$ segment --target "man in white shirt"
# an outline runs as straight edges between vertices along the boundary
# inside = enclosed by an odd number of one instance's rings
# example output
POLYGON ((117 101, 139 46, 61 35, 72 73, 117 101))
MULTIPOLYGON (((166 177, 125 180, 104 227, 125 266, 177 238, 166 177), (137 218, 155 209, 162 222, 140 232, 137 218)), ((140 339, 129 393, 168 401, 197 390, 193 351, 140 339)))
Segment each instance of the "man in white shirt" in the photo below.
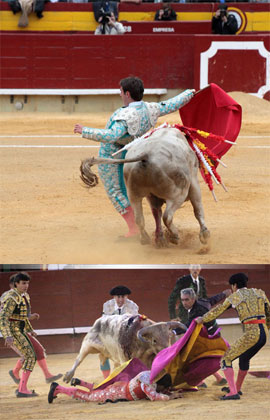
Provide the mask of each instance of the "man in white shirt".
POLYGON ((131 293, 130 289, 125 286, 115 286, 110 292, 112 299, 105 302, 103 306, 103 310, 102 314, 107 315, 124 314, 129 313, 134 315, 138 315, 138 310, 139 308, 137 304, 128 298, 131 293))
POLYGON ((109 12, 107 13, 103 13, 98 20, 100 24, 96 29, 95 31, 95 35, 102 35, 100 34, 111 35, 124 34, 125 32, 124 26, 119 22, 117 22, 116 18, 113 12, 109 12))
MULTIPOLYGON (((102 315, 120 315, 128 313, 132 315, 137 315, 139 308, 137 304, 127 297, 131 294, 131 290, 125 286, 120 285, 113 288, 110 292, 112 299, 106 301, 103 305, 103 310, 102 315)), ((108 358, 103 365, 100 365, 100 367, 105 379, 110 373, 110 367, 109 360, 108 358)))

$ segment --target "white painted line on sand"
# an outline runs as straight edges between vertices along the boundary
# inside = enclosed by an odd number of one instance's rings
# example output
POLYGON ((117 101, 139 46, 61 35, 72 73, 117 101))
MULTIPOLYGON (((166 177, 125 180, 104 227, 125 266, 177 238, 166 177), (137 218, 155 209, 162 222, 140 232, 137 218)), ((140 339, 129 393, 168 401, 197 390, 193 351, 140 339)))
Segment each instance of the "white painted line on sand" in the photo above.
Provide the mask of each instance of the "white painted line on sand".
MULTIPOLYGON (((71 135, 68 134, 64 135, 59 135, 55 134, 53 135, 49 134, 41 135, 11 135, 5 134, 7 135, 0 135, 0 138, 79 138, 77 139, 81 138, 79 136, 75 134, 71 135)), ((237 137, 240 138, 270 138, 270 135, 251 136, 245 135, 241 135, 237 137)))
POLYGON ((0 138, 68 138, 79 138, 79 136, 74 134, 75 135, 55 135, 47 134, 45 135, 0 135, 0 138))
POLYGON ((0 145, 0 148, 99 148, 99 145, 96 146, 94 145, 55 145, 0 145))
POLYGON ((256 146, 237 146, 237 148, 246 149, 268 149, 270 148, 270 144, 269 146, 267 145, 258 145, 256 146))
MULTIPOLYGON (((98 148, 101 146, 97 145, 0 145, 0 148, 68 148, 98 148)), ((237 150, 238 148, 245 149, 270 149, 270 145, 257 145, 255 146, 237 146, 237 150)))

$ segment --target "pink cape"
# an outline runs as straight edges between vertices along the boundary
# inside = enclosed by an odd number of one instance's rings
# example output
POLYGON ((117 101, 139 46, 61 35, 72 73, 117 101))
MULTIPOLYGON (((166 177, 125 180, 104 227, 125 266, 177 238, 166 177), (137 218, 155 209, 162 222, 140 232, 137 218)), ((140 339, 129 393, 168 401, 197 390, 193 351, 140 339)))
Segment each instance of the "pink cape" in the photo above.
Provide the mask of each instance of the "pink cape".
MULTIPOLYGON (((198 326, 195 320, 193 320, 186 333, 176 342, 171 346, 160 351, 155 358, 152 364, 150 379, 151 383, 159 373, 165 368, 170 374, 170 365, 174 372, 174 376, 183 382, 185 382, 189 385, 194 386, 200 383, 203 379, 219 370, 220 360, 229 345, 219 334, 219 330, 212 336, 208 336, 206 328, 198 326), (179 360, 179 368, 176 373, 175 370, 177 365, 172 363, 179 360)), ((173 378, 174 385, 178 385, 180 383, 175 383, 173 378)))
POLYGON ((110 385, 116 382, 127 382, 127 383, 138 374, 143 371, 149 371, 149 370, 145 364, 138 359, 134 358, 126 362, 114 370, 103 382, 98 385, 94 387, 94 390, 100 389, 104 389, 110 385))

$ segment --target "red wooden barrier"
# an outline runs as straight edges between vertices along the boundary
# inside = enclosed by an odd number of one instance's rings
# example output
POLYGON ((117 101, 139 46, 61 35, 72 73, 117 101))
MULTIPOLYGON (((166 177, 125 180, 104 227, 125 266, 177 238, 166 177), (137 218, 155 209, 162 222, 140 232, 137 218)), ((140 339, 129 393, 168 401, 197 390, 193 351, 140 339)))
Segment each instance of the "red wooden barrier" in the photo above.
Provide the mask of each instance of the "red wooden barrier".
MULTIPOLYGON (((131 298, 139 305, 140 312, 157 321, 165 321, 169 319, 168 308, 168 298, 178 277, 188 273, 188 270, 170 268, 138 269, 105 269, 42 271, 36 271, 30 272, 32 278, 29 290, 33 312, 38 312, 41 320, 32 322, 34 329, 48 329, 78 327, 86 327, 91 325, 101 314, 103 302, 110 299, 109 291, 113 287, 122 283, 132 290, 131 298)), ((242 270, 249 275, 249 287, 262 288, 270 298, 270 265, 242 265, 240 266, 227 266, 223 268, 203 269, 201 275, 205 278, 209 297, 229 287, 228 280, 231 275, 242 270)), ((82 336, 71 335, 40 336, 40 340, 45 346, 48 352, 70 352, 77 351, 80 345, 82 336)), ((0 296, 8 287, 8 279, 11 273, 0 273, 0 296)), ((14 352, 4 347, 4 341, 0 338, 0 357, 14 356, 14 352)), ((222 318, 235 317, 235 311, 231 309, 224 314, 222 318)))
MULTIPOLYGON (((189 273, 188 269, 160 268, 147 269, 143 268, 130 269, 126 268, 117 269, 80 269, 48 271, 36 271, 30 272, 31 278, 29 293, 31 297, 32 311, 40 313, 40 320, 32 322, 35 329, 77 327, 90 325, 101 315, 103 302, 110 299, 109 291, 116 285, 123 284, 130 288, 132 292, 130 298, 138 304, 142 313, 157 321, 163 321, 169 319, 168 308, 168 299, 177 279, 181 276, 189 273)), ((250 265, 230 266, 222 268, 202 269, 201 274, 205 279, 209 297, 228 288, 228 279, 232 274, 241 271, 249 275, 249 287, 263 288, 270 298, 270 265, 250 265)), ((8 279, 12 273, 0 273, 0 296, 8 287, 8 279)), ((234 310, 228 310, 222 317, 236 316, 234 310)))
POLYGON ((145 87, 150 88, 164 87, 168 88, 189 87, 193 85, 193 58, 194 36, 160 35, 150 35, 108 36, 102 37, 79 34, 2 33, 1 78, 1 88, 64 89, 118 88, 119 80, 124 77, 133 74, 144 79, 145 87), (172 37, 174 37, 173 42, 173 51, 172 51, 172 37))
POLYGON ((120 79, 129 75, 136 75, 144 80, 145 88, 162 88, 173 89, 200 88, 214 81, 227 91, 240 91, 257 94, 264 97, 270 89, 267 69, 270 64, 270 39, 268 35, 242 35, 234 36, 157 34, 153 35, 91 36, 87 34, 53 33, 6 33, 1 34, 2 49, 0 62, 1 70, 0 87, 12 89, 98 89, 117 88, 120 79))

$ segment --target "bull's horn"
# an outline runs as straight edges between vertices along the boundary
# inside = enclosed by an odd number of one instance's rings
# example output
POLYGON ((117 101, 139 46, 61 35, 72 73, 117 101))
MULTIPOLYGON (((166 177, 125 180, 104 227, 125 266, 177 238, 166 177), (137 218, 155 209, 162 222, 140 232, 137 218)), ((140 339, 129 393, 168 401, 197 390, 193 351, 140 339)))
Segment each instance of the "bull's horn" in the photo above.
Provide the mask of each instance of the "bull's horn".
POLYGON ((146 343, 150 341, 148 340, 146 340, 143 336, 145 333, 149 331, 149 328, 150 330, 152 326, 146 326, 148 327, 144 327, 137 331, 137 336, 140 341, 141 339, 141 341, 146 343))
POLYGON ((183 332, 187 331, 187 327, 183 323, 176 321, 171 321, 167 322, 167 324, 171 330, 172 329, 180 328, 184 331, 183 332))

